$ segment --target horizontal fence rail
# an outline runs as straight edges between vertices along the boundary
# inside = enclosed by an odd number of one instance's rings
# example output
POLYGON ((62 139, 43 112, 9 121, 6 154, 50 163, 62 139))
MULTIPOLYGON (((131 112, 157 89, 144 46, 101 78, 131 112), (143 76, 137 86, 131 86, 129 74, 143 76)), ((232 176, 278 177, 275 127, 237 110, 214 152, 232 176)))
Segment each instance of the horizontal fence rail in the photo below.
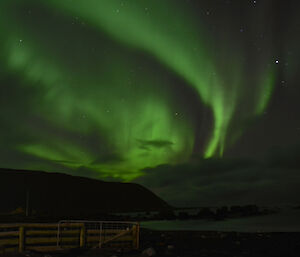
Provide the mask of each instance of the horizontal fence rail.
POLYGON ((139 223, 135 222, 98 221, 87 221, 83 220, 79 221, 75 220, 64 220, 57 223, 42 223, 8 224, 0 224, 0 253, 16 251, 22 252, 25 250, 50 251, 63 249, 83 247, 86 248, 102 248, 107 247, 111 248, 134 249, 139 249, 139 223))

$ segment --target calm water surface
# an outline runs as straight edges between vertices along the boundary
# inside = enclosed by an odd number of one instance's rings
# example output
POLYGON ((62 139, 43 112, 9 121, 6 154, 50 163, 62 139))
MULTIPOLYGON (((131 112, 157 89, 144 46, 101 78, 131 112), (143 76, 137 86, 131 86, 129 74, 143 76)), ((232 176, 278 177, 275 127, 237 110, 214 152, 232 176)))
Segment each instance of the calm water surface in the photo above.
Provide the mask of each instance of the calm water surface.
POLYGON ((268 215, 253 217, 233 219, 230 219, 222 221, 189 220, 185 221, 152 221, 142 222, 141 225, 142 227, 156 230, 187 230, 220 231, 227 231, 250 232, 300 232, 300 210, 290 209, 288 210, 283 210, 279 213, 268 215))

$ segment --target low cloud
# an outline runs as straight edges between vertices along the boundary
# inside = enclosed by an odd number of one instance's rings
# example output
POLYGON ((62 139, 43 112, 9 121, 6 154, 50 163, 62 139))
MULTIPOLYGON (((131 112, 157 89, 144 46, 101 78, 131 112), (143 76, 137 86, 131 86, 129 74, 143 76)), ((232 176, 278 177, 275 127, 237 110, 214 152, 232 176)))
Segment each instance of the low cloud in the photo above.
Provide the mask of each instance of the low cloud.
POLYGON ((281 151, 271 155, 262 162, 239 160, 213 159, 203 160, 174 166, 170 165, 163 165, 153 168, 148 168, 144 170, 145 175, 135 180, 135 182, 142 184, 171 204, 177 206, 215 206, 219 205, 248 204, 271 205, 284 204, 299 204, 300 184, 300 148, 295 148, 288 151, 281 151))

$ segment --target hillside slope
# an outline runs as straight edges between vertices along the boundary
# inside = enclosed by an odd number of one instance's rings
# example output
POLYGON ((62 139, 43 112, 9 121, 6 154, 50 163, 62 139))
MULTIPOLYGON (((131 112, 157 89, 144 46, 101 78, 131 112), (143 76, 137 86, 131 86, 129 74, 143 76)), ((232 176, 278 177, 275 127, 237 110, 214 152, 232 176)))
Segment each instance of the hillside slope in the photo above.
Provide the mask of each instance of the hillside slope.
POLYGON ((165 210, 171 208, 168 204, 147 189, 137 184, 129 183, 107 182, 82 177, 78 177, 59 173, 51 173, 35 171, 0 169, 0 213, 12 211, 19 207, 25 208, 27 200, 28 202, 29 210, 49 215, 85 215, 99 213, 140 211, 165 210))

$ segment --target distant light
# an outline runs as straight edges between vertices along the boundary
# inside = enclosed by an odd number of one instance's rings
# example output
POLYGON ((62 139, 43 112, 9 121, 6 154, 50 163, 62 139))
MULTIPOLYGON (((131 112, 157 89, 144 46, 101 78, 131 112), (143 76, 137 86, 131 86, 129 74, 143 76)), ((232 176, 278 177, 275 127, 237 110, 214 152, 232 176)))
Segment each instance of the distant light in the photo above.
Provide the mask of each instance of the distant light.
POLYGON ((279 64, 279 60, 276 60, 275 63, 278 64, 279 64))

